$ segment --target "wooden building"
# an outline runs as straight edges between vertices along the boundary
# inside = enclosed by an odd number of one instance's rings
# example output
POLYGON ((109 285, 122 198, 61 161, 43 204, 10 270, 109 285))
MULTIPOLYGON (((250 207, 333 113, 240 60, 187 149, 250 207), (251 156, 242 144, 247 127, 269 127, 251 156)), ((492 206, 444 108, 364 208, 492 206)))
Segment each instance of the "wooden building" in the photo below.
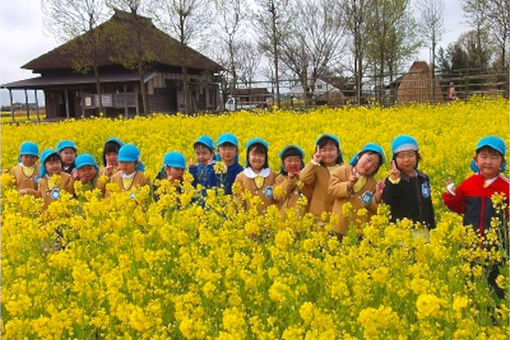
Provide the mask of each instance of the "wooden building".
POLYGON ((219 97, 218 74, 223 68, 212 60, 172 38, 154 26, 150 19, 117 10, 110 19, 93 30, 68 42, 29 62, 22 67, 41 75, 37 77, 1 85, 9 90, 43 90, 45 95, 46 113, 47 119, 55 119, 86 116, 99 113, 99 100, 96 88, 96 78, 90 64, 83 63, 79 50, 88 51, 87 40, 93 35, 98 42, 95 57, 98 70, 102 103, 104 113, 109 116, 138 114, 143 111, 142 90, 146 95, 147 111, 169 113, 185 110, 183 83, 183 69, 186 70, 188 81, 190 113, 217 109, 220 105, 219 97), (76 70, 87 70, 86 74, 76 70), (181 67, 183 59, 185 67, 181 67))

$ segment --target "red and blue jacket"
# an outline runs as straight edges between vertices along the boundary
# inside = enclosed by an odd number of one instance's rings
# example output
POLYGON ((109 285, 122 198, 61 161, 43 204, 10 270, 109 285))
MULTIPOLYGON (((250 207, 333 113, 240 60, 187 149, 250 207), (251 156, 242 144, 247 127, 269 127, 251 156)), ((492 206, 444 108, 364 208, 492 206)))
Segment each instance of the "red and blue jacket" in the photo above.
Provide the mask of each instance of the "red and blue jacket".
MULTIPOLYGON (((491 218, 497 216, 490 197, 495 193, 504 194, 507 205, 509 201, 509 181, 505 177, 500 176, 493 182, 485 187, 485 178, 479 174, 475 174, 463 181, 459 187, 455 191, 455 196, 448 192, 444 193, 442 197, 445 204, 449 209, 460 214, 464 214, 463 221, 464 225, 472 225, 475 230, 482 236, 485 229, 489 229, 491 218)), ((506 211, 506 217, 508 221, 508 208, 506 211)))

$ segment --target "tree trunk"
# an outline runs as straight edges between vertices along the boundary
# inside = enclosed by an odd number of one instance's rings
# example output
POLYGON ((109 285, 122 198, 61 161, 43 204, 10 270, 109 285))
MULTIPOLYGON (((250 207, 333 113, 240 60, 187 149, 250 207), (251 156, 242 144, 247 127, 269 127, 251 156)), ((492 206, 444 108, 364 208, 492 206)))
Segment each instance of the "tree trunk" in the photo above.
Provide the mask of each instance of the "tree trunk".
POLYGON ((143 110, 142 114, 146 115, 148 112, 147 101, 145 87, 144 83, 144 79, 143 68, 141 63, 139 63, 138 66, 139 77, 139 81, 140 89, 142 97, 142 106, 143 110))
POLYGON ((276 29, 277 31, 276 22, 276 16, 274 2, 271 3, 272 23, 272 27, 273 33, 272 31, 273 41, 273 49, 275 74, 276 96, 277 107, 280 108, 281 106, 280 92, 279 79, 279 63, 278 42, 276 36, 276 29))
POLYGON ((190 114, 191 113, 190 96, 189 86, 188 71, 187 67, 186 67, 183 62, 182 68, 183 84, 183 92, 185 108, 184 110, 186 114, 190 114))
POLYGON ((99 75, 98 67, 96 63, 93 67, 94 74, 95 78, 96 86, 96 90, 98 97, 99 107, 99 111, 100 113, 104 113, 102 102, 101 89, 99 75))

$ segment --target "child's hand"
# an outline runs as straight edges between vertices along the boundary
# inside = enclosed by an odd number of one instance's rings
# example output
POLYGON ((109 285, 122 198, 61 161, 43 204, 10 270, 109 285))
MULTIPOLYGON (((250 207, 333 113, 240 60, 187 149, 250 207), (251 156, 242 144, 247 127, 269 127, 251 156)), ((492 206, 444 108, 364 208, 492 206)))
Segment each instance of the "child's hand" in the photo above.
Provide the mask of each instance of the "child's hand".
POLYGON ((173 182, 175 179, 172 175, 169 175, 168 174, 167 179, 169 182, 173 182))
POLYGON ((79 175, 78 177, 78 173, 76 169, 74 169, 71 174, 71 175, 74 180, 78 179, 79 175))
POLYGON ((397 167, 395 162, 394 160, 391 162, 390 177, 393 180, 398 180, 400 177, 401 172, 400 171, 397 167))
POLYGON ((385 183, 384 179, 377 182, 376 186, 375 197, 376 204, 377 203, 381 202, 382 198, 382 195, 385 187, 385 183))
POLYGON ((111 177, 113 173, 113 165, 109 164, 107 164, 105 168, 105 174, 106 176, 111 177))
POLYGON ((28 189, 20 189, 19 192, 19 194, 24 195, 28 194, 28 189))
POLYGON ((322 161, 323 155, 321 150, 320 149, 319 145, 318 144, 316 148, 316 152, 313 156, 313 160, 318 163, 320 163, 322 161))
POLYGON ((455 186, 453 181, 451 177, 450 178, 449 176, 447 181, 445 180, 443 181, 445 185, 447 191, 454 195, 455 191, 455 186))
POLYGON ((193 159, 191 157, 188 162, 188 167, 191 168, 195 167, 195 164, 193 159))
POLYGON ((7 173, 10 171, 7 169, 3 169, 2 173, 3 171, 3 173, 7 173))
POLYGON ((294 172, 289 172, 288 175, 289 179, 293 180, 294 179, 299 178, 299 175, 300 171, 298 170, 294 172))
POLYGON ((351 175, 349 177, 347 185, 348 189, 352 189, 352 188, 358 179, 359 178, 359 174, 353 169, 353 171, 351 175))

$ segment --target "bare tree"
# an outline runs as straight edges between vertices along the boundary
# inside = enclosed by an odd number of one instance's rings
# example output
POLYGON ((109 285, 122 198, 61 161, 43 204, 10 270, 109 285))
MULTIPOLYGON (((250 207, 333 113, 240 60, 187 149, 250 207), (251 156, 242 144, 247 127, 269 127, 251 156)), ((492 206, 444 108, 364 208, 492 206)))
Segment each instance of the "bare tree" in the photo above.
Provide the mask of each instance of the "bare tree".
POLYGON ((332 64, 338 62, 341 56, 339 49, 343 36, 343 32, 340 26, 337 14, 332 9, 335 3, 331 0, 295 0, 292 12, 293 20, 291 33, 282 41, 282 61, 299 79, 304 91, 305 105, 309 105, 313 97, 317 80, 325 75, 332 64))
MULTIPOLYGON (((244 9, 247 4, 245 0, 214 0, 215 7, 217 15, 216 26, 220 43, 221 50, 225 52, 227 58, 221 58, 226 61, 227 71, 230 76, 230 92, 232 96, 236 97, 236 86, 239 78, 240 62, 239 53, 240 39, 240 35, 243 31, 243 22, 245 21, 246 17, 244 9)), ((234 101, 235 105, 238 103, 234 101)))
POLYGON ((256 31, 258 35, 260 48, 271 57, 274 70, 271 73, 273 77, 276 90, 276 103, 279 108, 281 106, 280 89, 280 63, 282 43, 283 39, 287 36, 291 20, 287 10, 290 0, 260 0, 254 16, 257 29, 256 31))
POLYGON ((354 66, 353 70, 355 81, 357 105, 361 105, 362 89, 362 81, 364 73, 364 66, 365 52, 368 41, 366 38, 368 37, 370 28, 368 21, 369 15, 373 10, 373 0, 345 0, 340 3, 340 15, 345 26, 346 31, 351 40, 351 48, 354 59, 354 66))
POLYGON ((67 52, 72 55, 74 69, 79 72, 87 73, 92 70, 95 77, 96 89, 99 99, 99 111, 103 113, 98 65, 98 49, 102 43, 100 33, 95 29, 106 19, 109 14, 104 0, 42 0, 42 10, 45 15, 45 27, 58 39, 62 41, 67 41, 73 39, 67 46, 67 52))
POLYGON ((436 45, 441 39, 442 35, 444 32, 444 0, 418 0, 417 7, 419 14, 419 21, 422 27, 421 32, 426 38, 430 44, 431 52, 431 100, 434 101, 435 85, 435 67, 436 45))
POLYGON ((254 80, 257 73, 261 58, 261 51, 257 47, 257 46, 249 41, 241 41, 238 45, 238 56, 239 60, 238 64, 239 66, 239 79, 248 87, 250 87, 254 80))
POLYGON ((181 45, 180 51, 180 60, 183 78, 183 93, 185 105, 185 113, 192 113, 190 92, 189 73, 189 51, 188 46, 203 37, 203 33, 209 26, 210 19, 207 12, 207 2, 199 0, 155 0, 151 11, 162 28, 169 34, 177 38, 181 45))

